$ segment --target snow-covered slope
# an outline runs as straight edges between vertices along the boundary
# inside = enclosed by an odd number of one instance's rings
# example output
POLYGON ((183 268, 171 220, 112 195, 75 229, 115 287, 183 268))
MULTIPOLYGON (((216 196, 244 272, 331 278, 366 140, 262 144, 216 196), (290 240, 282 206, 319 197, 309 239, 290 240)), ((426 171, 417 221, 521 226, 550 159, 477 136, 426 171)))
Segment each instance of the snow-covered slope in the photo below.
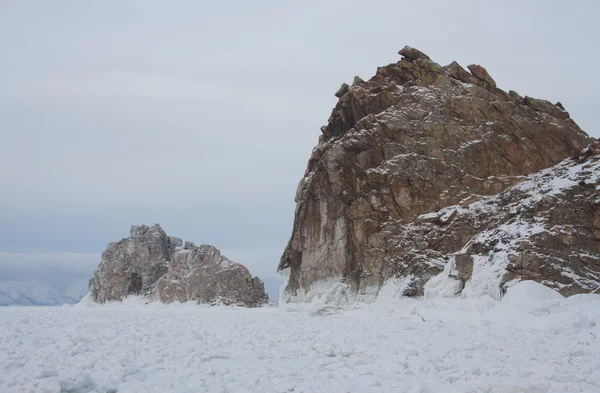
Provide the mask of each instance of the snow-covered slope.
POLYGON ((465 206, 458 205, 447 207, 434 214, 438 220, 451 216, 444 227, 431 223, 424 223, 407 229, 414 234, 431 229, 429 233, 449 236, 459 228, 466 225, 477 230, 459 251, 445 256, 448 261, 442 273, 428 281, 425 287, 425 296, 454 296, 460 294, 464 297, 489 295, 499 299, 504 288, 523 278, 534 279, 567 295, 578 293, 588 293, 600 287, 600 164, 599 145, 594 145, 595 154, 583 159, 568 159, 555 166, 526 177, 522 182, 495 196, 487 197, 465 206))
POLYGON ((63 293, 66 296, 73 299, 78 303, 82 297, 89 293, 89 279, 83 279, 75 282, 70 285, 63 293))
POLYGON ((79 301, 80 297, 78 292, 74 290, 68 293, 62 293, 55 288, 45 283, 38 281, 0 281, 0 306, 11 306, 15 305, 26 306, 52 306, 75 303, 79 301), (73 295, 77 293, 76 297, 69 296, 69 294, 73 295))
POLYGON ((289 392, 382 392, 463 393, 468 392, 507 393, 600 393, 600 369, 598 361, 600 350, 600 295, 575 295, 567 298, 535 282, 523 282, 511 287, 501 302, 488 297, 457 299, 438 298, 430 300, 381 296, 373 304, 344 309, 306 304, 254 309, 153 304, 143 305, 129 299, 120 304, 45 308, 0 308, 0 393, 52 393, 63 392, 94 393, 289 392))

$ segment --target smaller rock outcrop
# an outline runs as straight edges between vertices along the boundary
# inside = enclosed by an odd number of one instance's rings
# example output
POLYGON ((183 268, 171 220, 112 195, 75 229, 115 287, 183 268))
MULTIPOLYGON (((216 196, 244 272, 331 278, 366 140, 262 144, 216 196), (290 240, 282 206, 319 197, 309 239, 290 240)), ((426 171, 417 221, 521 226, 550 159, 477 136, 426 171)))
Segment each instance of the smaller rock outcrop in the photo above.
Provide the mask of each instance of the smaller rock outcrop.
POLYGON ((159 224, 150 227, 143 225, 132 225, 129 237, 109 244, 102 254, 101 261, 90 283, 90 293, 95 301, 102 302, 120 300, 129 295, 142 295, 153 301, 169 303, 174 302, 197 301, 198 303, 236 305, 255 307, 268 302, 263 283, 258 277, 252 277, 247 268, 226 258, 215 247, 208 245, 197 246, 191 242, 183 243, 181 239, 167 235, 159 224))
POLYGON ((485 68, 481 66, 476 64, 468 65, 468 69, 471 71, 472 75, 494 88, 496 87, 496 83, 492 77, 489 74, 485 68))
POLYGON ((406 46, 397 53, 410 60, 414 60, 425 59, 430 60, 429 56, 428 56, 419 50, 411 47, 410 46, 406 46))

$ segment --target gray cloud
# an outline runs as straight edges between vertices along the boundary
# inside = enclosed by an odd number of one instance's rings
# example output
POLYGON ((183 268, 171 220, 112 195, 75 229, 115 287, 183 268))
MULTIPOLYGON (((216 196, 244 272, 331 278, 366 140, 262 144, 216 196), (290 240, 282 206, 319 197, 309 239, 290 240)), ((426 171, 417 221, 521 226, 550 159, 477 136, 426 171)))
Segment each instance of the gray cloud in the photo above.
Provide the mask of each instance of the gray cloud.
POLYGON ((239 262, 246 263, 252 253, 269 251, 269 256, 251 261, 259 274, 275 271, 278 256, 291 232, 295 190, 312 149, 335 101, 334 90, 357 75, 367 80, 378 66, 398 60, 397 50, 407 43, 421 49, 439 63, 483 64, 503 89, 563 103, 574 119, 591 135, 599 137, 600 76, 589 69, 598 61, 597 41, 600 31, 595 19, 600 7, 596 1, 437 1, 415 2, 381 1, 362 2, 337 0, 325 2, 226 2, 184 1, 173 3, 155 1, 37 2, 4 1, 0 3, 0 47, 3 55, 0 77, 0 252, 67 252, 99 253, 108 242, 126 236, 130 224, 160 222, 169 234, 239 252, 239 262))

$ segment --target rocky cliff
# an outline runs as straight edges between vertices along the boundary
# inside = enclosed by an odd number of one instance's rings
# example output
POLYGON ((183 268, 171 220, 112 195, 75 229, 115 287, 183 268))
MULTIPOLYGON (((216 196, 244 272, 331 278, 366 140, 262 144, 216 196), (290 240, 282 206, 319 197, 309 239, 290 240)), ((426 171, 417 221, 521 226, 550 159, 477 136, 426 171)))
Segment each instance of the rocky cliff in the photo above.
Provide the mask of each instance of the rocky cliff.
POLYGON ((120 300, 129 295, 145 295, 150 301, 173 302, 197 301, 199 303, 236 305, 255 307, 268 302, 262 281, 257 277, 252 277, 250 273, 243 265, 231 261, 222 255, 215 247, 207 245, 198 246, 190 242, 183 243, 181 239, 167 235, 157 223, 153 227, 133 225, 129 237, 109 244, 102 254, 101 261, 90 283, 90 293, 94 300, 101 302, 120 300))
POLYGON ((501 90, 487 71, 479 65, 470 65, 467 71, 455 62, 441 67, 417 49, 405 47, 398 62, 377 69, 376 75, 366 82, 356 76, 352 85, 343 84, 335 94, 339 99, 310 158, 306 172, 298 187, 293 233, 280 261, 279 270, 289 276, 283 300, 304 300, 316 288, 341 282, 352 296, 374 296, 388 279, 402 280, 407 295, 438 293, 467 294, 484 290, 473 286, 492 286, 485 291, 498 295, 506 282, 515 279, 535 279, 568 294, 587 291, 600 283, 600 239, 598 209, 597 145, 588 149, 584 156, 577 155, 594 140, 581 130, 561 105, 501 90), (482 271, 491 279, 480 283, 482 271))

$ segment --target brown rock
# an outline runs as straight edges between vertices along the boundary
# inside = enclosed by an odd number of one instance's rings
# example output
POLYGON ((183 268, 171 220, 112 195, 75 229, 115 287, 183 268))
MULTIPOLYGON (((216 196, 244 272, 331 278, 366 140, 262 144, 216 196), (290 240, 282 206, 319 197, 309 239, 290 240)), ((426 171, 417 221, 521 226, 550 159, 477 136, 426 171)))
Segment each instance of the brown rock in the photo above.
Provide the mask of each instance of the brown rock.
MULTIPOLYGON (((318 146, 314 149, 296 195, 297 204, 292 235, 280 261, 279 270, 290 270, 286 291, 291 302, 299 290, 310 291, 314 283, 325 280, 343 280, 355 294, 365 293, 393 277, 414 277, 414 294, 423 294, 423 284, 431 277, 439 273, 452 255, 460 250, 477 234, 514 218, 514 210, 519 209, 530 219, 533 212, 524 206, 516 206, 518 195, 503 195, 504 191, 523 180, 525 176, 555 165, 580 151, 592 141, 572 120, 564 117, 549 117, 546 106, 528 99, 527 105, 495 87, 493 79, 481 68, 471 66, 472 76, 455 63, 441 68, 426 57, 403 50, 405 59, 377 69, 377 75, 341 96, 325 127, 318 146), (428 222, 416 222, 419 216, 455 205, 463 205, 444 226, 434 217, 428 222), (460 214, 461 209, 476 209, 486 200, 504 213, 460 214)), ((466 254, 486 256, 494 250, 494 241, 473 244, 466 254)), ((560 284, 582 289, 583 285, 568 283, 564 276, 560 284)), ((550 277, 557 271, 545 269, 539 277, 550 277)), ((557 208, 546 201, 539 211, 557 208)), ((591 243, 581 244, 581 250, 591 249, 591 243)), ((565 222, 577 219, 573 216, 564 216, 565 222)), ((591 237, 591 214, 587 226, 591 237)), ((556 250, 567 247, 556 243, 556 250)))
POLYGON ((150 300, 155 300, 167 303, 193 301, 200 303, 235 305, 254 307, 265 304, 268 300, 262 281, 257 277, 252 277, 247 269, 242 265, 228 260, 214 247, 206 245, 198 246, 191 242, 187 242, 181 247, 183 240, 167 235, 157 223, 153 227, 133 225, 131 229, 131 236, 116 243, 110 243, 102 255, 101 261, 90 284, 90 289, 93 299, 101 303, 120 300, 129 295, 144 295, 150 300))
POLYGON ((471 255, 465 254, 457 254, 455 257, 455 265, 457 272, 459 278, 465 282, 471 279, 473 271, 473 259, 471 255))
POLYGON ((345 83, 344 82, 335 94, 335 96, 339 98, 346 94, 348 92, 349 88, 349 86, 345 83))
POLYGON ((523 102, 523 97, 521 96, 516 92, 512 90, 509 91, 509 96, 513 99, 518 102, 523 102))
POLYGON ((406 46, 397 53, 404 57, 410 60, 428 59, 429 60, 430 58, 422 52, 417 49, 413 48, 409 46, 406 46))
POLYGON ((450 76, 463 82, 466 83, 476 84, 477 79, 471 74, 462 67, 455 61, 444 68, 448 71, 450 76))
POLYGON ((550 101, 538 99, 526 96, 524 100, 525 104, 533 108, 538 111, 545 113, 559 119, 568 119, 570 114, 563 109, 551 103, 550 101))
POLYGON ((475 77, 483 81, 488 84, 492 87, 496 88, 496 83, 492 77, 489 74, 485 68, 479 65, 475 64, 472 64, 468 66, 468 68, 475 77))

